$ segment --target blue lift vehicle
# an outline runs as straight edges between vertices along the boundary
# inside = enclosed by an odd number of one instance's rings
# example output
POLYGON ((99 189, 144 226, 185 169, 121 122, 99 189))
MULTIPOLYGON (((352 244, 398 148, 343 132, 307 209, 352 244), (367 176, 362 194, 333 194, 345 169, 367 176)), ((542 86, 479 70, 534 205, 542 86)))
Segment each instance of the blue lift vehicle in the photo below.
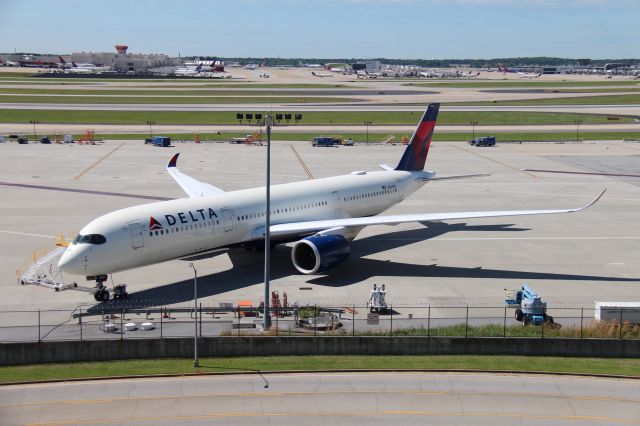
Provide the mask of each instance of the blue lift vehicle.
POLYGON ((523 326, 532 325, 538 326, 544 323, 553 324, 553 317, 547 314, 547 302, 542 299, 537 293, 525 283, 519 290, 509 290, 505 289, 505 303, 508 307, 515 308, 515 319, 522 322, 523 326))

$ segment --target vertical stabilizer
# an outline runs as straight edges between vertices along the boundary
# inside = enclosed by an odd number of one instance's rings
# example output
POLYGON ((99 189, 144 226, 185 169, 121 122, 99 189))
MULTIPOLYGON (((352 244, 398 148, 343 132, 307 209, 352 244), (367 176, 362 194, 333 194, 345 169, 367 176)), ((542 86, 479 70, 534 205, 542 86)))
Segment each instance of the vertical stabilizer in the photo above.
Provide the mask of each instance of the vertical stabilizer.
POLYGON ((398 165, 395 170, 414 171, 422 171, 424 168, 438 114, 440 105, 439 103, 435 103, 429 105, 415 131, 398 165))

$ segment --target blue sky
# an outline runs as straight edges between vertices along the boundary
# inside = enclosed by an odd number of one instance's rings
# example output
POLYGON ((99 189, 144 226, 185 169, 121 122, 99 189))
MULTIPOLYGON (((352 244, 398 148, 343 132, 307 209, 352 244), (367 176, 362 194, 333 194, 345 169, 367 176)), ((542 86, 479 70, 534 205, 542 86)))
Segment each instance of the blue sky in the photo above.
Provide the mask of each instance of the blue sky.
POLYGON ((115 43, 129 44, 129 52, 222 56, 352 58, 382 57, 393 58, 484 58, 530 56, 552 56, 578 58, 640 58, 640 0, 268 0, 154 0, 0 0, 0 52, 26 51, 44 53, 71 53, 77 51, 112 51, 115 43))

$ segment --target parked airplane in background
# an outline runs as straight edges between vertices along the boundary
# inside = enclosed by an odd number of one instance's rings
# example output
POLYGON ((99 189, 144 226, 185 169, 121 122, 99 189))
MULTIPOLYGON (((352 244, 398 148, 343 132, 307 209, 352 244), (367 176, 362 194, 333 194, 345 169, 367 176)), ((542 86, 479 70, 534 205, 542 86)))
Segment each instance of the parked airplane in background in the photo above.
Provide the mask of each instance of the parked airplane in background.
POLYGON ((193 76, 199 74, 201 71, 203 66, 202 64, 198 64, 195 68, 187 67, 179 67, 175 69, 174 68, 173 74, 177 76, 193 76))
POLYGON ((77 63, 72 61, 71 64, 67 63, 60 55, 59 57, 59 67, 66 70, 67 72, 76 73, 98 73, 111 70, 111 68, 107 66, 101 66, 90 63, 77 63))
MULTIPOLYGON (((81 275, 97 281, 96 300, 109 300, 109 294, 103 284, 108 274, 175 259, 187 260, 212 256, 227 248, 259 246, 264 245, 265 227, 265 188, 255 188, 229 192, 187 176, 177 169, 178 154, 174 154, 167 168, 168 173, 187 194, 187 198, 151 203, 118 210, 95 219, 83 228, 61 257, 58 268, 65 273, 81 275)), ((550 214, 575 212, 591 206, 601 195, 583 208, 551 210, 483 211, 378 215, 403 200, 427 183, 433 181, 479 176, 484 175, 469 175, 437 177, 435 172, 423 170, 428 153, 440 104, 431 104, 422 117, 399 163, 395 168, 381 164, 382 171, 356 171, 346 175, 275 185, 271 189, 271 235, 273 244, 294 243, 291 253, 293 266, 303 274, 323 273, 346 261, 351 251, 351 242, 364 227, 372 225, 508 216, 550 214)))
POLYGON ((325 73, 312 71, 311 74, 316 77, 326 78, 327 77, 333 77, 333 75, 329 73, 325 73))
POLYGON ((543 74, 539 73, 530 73, 518 72, 519 78, 522 79, 534 79, 539 77, 543 74))

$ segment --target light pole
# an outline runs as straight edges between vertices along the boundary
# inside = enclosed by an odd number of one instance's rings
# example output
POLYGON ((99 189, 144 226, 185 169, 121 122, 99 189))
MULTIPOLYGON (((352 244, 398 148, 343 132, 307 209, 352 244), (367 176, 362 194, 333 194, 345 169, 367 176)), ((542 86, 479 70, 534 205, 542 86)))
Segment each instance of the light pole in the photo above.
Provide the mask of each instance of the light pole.
POLYGON ((368 145, 369 139, 369 130, 368 130, 370 125, 372 125, 372 122, 370 121, 365 121, 364 123, 366 127, 366 142, 368 145))
POLYGON ((269 302, 270 266, 270 141, 272 118, 270 114, 267 114, 265 119, 267 139, 266 172, 266 200, 265 223, 265 239, 264 280, 265 284, 264 291, 263 331, 268 331, 271 326, 271 319, 269 307, 269 302))
POLYGON ((149 125, 149 133, 151 139, 152 137, 152 125, 155 125, 155 121, 149 120, 147 120, 146 123, 147 124, 149 125))
POLYGON ((580 124, 584 121, 580 120, 576 120, 574 121, 577 126, 576 133, 576 142, 579 142, 580 138, 579 137, 579 128, 580 124))
POLYGON ((36 128, 36 124, 40 123, 39 122, 38 120, 30 120, 29 123, 31 123, 33 126, 33 128, 34 142, 37 142, 36 128))
POLYGON ((200 367, 198 357, 198 339, 197 341, 198 333, 198 314, 197 291, 197 271, 193 262, 191 262, 187 265, 192 268, 194 272, 194 333, 194 367, 200 367))
POLYGON ((472 127, 472 140, 475 139, 475 126, 479 124, 479 122, 477 121, 471 121, 470 123, 472 127))

